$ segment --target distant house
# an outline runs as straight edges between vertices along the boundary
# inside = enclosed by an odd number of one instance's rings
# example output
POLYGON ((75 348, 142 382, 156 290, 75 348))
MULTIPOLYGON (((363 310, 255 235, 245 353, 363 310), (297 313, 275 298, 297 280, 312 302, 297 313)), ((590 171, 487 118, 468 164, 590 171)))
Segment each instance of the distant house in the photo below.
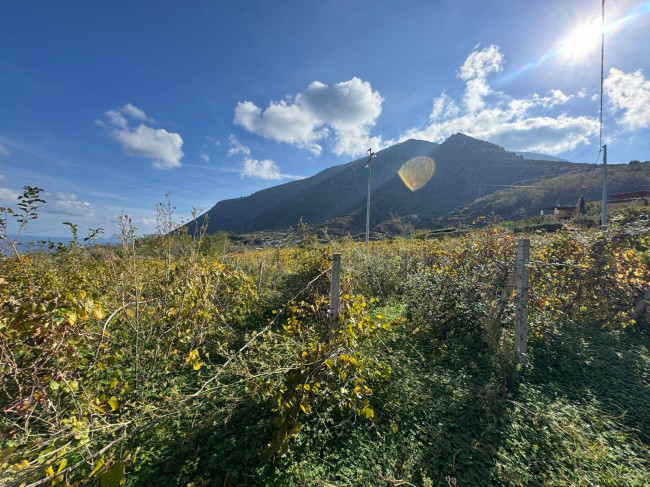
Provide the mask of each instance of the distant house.
POLYGON ((650 198, 650 190, 641 190, 643 191, 628 192, 624 193, 612 194, 608 196, 608 202, 613 204, 620 203, 635 202, 639 205, 648 206, 648 201, 650 198))
POLYGON ((551 215, 555 216, 559 218, 567 218, 573 216, 576 212, 576 206, 571 206, 556 205, 545 207, 540 209, 540 215, 551 215))

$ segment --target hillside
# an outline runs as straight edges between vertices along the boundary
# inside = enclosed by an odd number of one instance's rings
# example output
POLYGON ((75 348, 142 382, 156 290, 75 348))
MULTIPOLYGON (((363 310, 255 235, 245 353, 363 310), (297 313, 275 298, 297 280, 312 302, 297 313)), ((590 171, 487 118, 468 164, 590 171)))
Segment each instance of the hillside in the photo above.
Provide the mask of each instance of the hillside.
MULTIPOLYGON (((547 179, 571 173, 581 173, 589 170, 590 166, 560 161, 541 161, 524 159, 496 145, 456 133, 440 144, 417 140, 409 140, 378 152, 373 164, 371 227, 375 226, 396 216, 409 216, 417 227, 429 226, 430 222, 493 192, 506 185, 547 179), (397 172, 404 163, 416 156, 429 156, 435 161, 435 172, 429 183, 419 190, 412 193, 398 177, 397 172)), ((237 233, 288 228, 302 219, 308 224, 328 226, 333 233, 360 232, 365 226, 365 213, 367 170, 363 158, 341 165, 332 167, 309 178, 284 184, 263 190, 246 197, 219 202, 206 213, 209 217, 208 234, 223 230, 237 233)))
MULTIPOLYGON (((572 173, 540 181, 532 187, 515 187, 502 189, 477 199, 469 205, 460 208, 443 217, 432 222, 432 226, 442 227, 471 222, 474 218, 492 213, 500 215, 509 221, 539 214, 539 208, 560 203, 564 205, 577 204, 583 187, 586 201, 601 201, 602 166, 587 165, 590 169, 586 172, 572 173)), ((650 188, 650 161, 635 166, 620 164, 608 166, 608 194, 641 190, 650 188)))
POLYGON ((569 162, 565 159, 545 154, 530 152, 525 152, 515 151, 514 153, 520 156, 525 159, 536 160, 543 160, 554 161, 569 162))

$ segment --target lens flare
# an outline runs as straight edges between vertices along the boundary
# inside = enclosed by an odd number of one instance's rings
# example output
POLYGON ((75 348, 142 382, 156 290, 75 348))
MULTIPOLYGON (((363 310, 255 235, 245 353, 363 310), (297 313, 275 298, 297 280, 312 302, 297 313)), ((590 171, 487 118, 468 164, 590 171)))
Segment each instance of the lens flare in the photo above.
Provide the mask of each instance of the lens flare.
POLYGON ((408 161, 399 169, 398 174, 403 182, 411 191, 415 191, 423 187, 432 178, 435 168, 435 163, 430 157, 417 157, 408 161))
POLYGON ((601 36, 603 32, 602 26, 595 22, 591 22, 578 27, 561 43, 560 51, 574 57, 583 55, 600 46, 601 36))
POLYGON ((605 24, 605 26, 600 25, 599 20, 599 16, 591 21, 577 28, 554 49, 546 53, 537 59, 527 63, 517 70, 505 75, 494 81, 495 86, 503 85, 512 79, 521 75, 531 69, 541 65, 561 54, 568 55, 573 58, 581 56, 599 46, 600 40, 600 36, 603 32, 606 37, 619 31, 627 24, 639 20, 646 15, 650 13, 650 2, 646 2, 629 10, 622 16, 605 24))

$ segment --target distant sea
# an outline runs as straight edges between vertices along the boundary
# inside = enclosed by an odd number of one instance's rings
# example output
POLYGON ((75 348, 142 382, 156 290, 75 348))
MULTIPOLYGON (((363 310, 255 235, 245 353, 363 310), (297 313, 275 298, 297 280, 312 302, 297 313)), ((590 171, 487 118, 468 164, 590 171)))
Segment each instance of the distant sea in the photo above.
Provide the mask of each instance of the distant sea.
MULTIPOLYGON (((52 242, 56 249, 59 244, 69 245, 71 239, 69 238, 54 237, 48 236, 19 236, 16 245, 17 249, 22 253, 26 253, 36 251, 41 251, 50 252, 47 242, 52 242)), ((115 236, 107 238, 98 238, 97 243, 104 245, 114 245, 119 241, 115 236)), ((1 240, 0 245, 4 249, 3 254, 13 254, 6 247, 1 240)), ((81 244, 88 244, 88 242, 80 241, 81 244)))

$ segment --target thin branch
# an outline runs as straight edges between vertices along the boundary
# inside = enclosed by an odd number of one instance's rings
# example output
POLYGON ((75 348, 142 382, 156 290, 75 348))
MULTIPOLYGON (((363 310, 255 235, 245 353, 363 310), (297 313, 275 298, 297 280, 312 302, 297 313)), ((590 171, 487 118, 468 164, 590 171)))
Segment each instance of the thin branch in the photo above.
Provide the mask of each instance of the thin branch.
POLYGON ((272 327, 276 322, 288 305, 300 296, 304 292, 308 290, 314 283, 331 269, 327 269, 322 272, 306 285, 307 286, 300 291, 291 299, 285 305, 275 316, 268 325, 263 328, 257 333, 233 355, 224 363, 219 372, 205 382, 198 391, 194 393, 191 397, 195 397, 202 393, 208 384, 218 379, 227 366, 231 363, 244 351, 260 336, 272 327))

